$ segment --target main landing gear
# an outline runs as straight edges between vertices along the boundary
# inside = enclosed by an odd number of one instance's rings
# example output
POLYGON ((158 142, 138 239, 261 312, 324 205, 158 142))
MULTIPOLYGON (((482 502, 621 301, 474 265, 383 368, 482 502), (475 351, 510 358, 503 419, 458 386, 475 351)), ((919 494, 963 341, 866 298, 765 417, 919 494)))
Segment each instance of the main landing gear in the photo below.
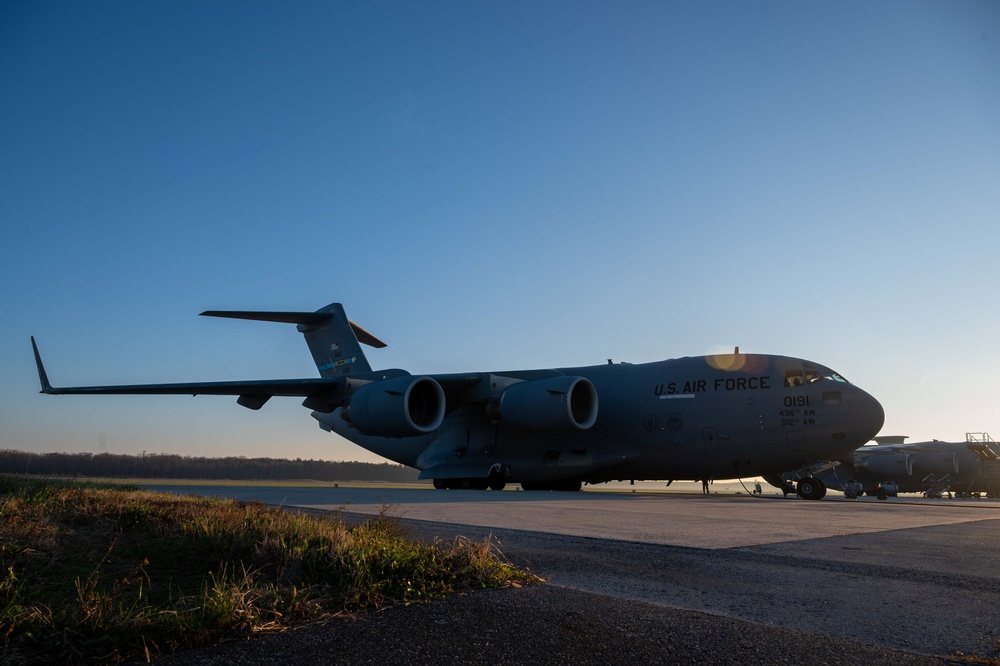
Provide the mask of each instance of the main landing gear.
POLYGON ((801 479, 797 482, 796 493, 800 498, 810 500, 820 500, 826 495, 827 487, 820 479, 812 477, 806 477, 801 479))

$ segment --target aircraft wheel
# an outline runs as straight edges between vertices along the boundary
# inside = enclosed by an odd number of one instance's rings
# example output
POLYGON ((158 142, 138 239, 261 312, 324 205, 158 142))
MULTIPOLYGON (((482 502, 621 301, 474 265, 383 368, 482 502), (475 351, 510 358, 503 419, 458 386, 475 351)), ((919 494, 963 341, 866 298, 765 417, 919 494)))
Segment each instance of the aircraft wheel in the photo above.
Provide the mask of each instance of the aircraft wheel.
POLYGON ((800 498, 810 500, 819 500, 822 496, 820 488, 820 482, 816 479, 812 477, 806 477, 798 481, 796 492, 800 498))
POLYGON ((447 482, 443 479, 433 479, 433 485, 435 489, 444 489, 448 488, 447 482))
POLYGON ((815 499, 822 499, 826 496, 827 492, 827 486, 823 481, 819 479, 814 479, 818 485, 819 489, 819 496, 815 499))
POLYGON ((501 491, 506 487, 506 482, 502 476, 498 473, 496 474, 491 474, 491 475, 488 481, 488 485, 489 489, 496 491, 501 491))

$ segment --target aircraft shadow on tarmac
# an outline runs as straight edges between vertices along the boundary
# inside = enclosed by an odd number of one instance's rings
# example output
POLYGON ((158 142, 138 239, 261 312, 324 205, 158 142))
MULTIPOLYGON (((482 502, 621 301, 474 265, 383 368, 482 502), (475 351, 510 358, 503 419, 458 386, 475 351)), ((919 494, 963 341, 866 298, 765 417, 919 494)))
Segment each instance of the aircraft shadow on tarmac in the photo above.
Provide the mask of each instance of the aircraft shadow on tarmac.
POLYGON ((675 501, 684 498, 722 499, 736 497, 730 494, 656 493, 640 490, 636 492, 574 492, 542 491, 430 490, 403 488, 359 488, 271 486, 148 484, 140 484, 145 489, 182 495, 210 496, 243 501, 255 501, 277 505, 331 505, 348 507, 352 504, 385 504, 486 503, 507 502, 632 501, 641 499, 660 498, 664 501, 675 501))

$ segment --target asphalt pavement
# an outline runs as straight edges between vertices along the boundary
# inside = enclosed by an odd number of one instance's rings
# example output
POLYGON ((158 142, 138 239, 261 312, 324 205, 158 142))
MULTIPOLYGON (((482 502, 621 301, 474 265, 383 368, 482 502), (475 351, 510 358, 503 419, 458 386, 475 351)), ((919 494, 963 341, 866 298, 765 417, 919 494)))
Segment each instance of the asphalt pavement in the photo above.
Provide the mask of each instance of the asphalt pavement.
POLYGON ((1000 501, 899 498, 853 501, 832 495, 819 502, 775 495, 654 493, 467 491, 379 488, 195 486, 145 486, 172 492, 211 495, 362 516, 386 512, 398 518, 419 539, 494 538, 506 557, 556 586, 811 633, 854 642, 923 654, 996 656, 1000 631, 1000 501))

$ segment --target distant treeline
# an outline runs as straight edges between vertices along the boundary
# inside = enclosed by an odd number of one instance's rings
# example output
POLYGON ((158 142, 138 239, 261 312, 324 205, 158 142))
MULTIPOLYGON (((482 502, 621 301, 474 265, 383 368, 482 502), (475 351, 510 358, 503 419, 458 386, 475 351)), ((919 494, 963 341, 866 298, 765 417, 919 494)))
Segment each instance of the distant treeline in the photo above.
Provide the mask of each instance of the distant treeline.
POLYGON ((113 478, 152 478, 250 480, 294 480, 415 482, 419 473, 416 469, 390 463, 336 462, 318 460, 230 457, 220 458, 189 457, 170 454, 145 454, 141 455, 74 453, 48 453, 42 454, 0 449, 0 473, 6 473, 113 478))

